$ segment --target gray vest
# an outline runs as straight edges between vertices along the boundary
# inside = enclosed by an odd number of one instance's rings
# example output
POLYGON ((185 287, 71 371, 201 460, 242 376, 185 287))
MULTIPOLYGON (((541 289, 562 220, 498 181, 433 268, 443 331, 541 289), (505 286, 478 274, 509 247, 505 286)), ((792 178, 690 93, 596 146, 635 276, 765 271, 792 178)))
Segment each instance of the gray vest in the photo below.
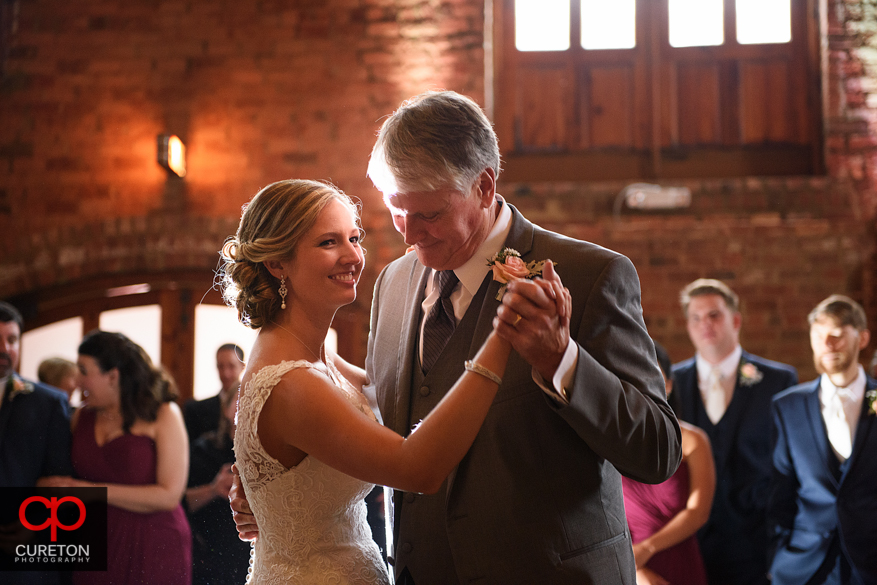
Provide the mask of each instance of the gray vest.
MULTIPOLYGON (((395 566, 397 576, 406 566, 416 585, 455 585, 459 583, 448 538, 446 513, 448 493, 447 478, 436 494, 429 495, 398 491, 393 492, 394 517, 396 532, 394 540, 395 566)), ((409 428, 416 426, 431 412, 464 371, 464 362, 475 354, 478 349, 471 346, 488 286, 491 281, 488 274, 447 344, 428 375, 424 376, 417 353, 410 358, 416 362, 412 370, 409 428)))

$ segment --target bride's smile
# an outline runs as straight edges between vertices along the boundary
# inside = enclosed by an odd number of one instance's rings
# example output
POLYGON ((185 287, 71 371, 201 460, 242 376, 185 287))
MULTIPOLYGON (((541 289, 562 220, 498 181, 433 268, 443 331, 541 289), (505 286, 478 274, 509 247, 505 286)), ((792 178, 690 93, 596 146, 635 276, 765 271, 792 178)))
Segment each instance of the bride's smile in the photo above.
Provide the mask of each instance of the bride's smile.
POLYGON ((307 307, 321 307, 330 306, 334 308, 351 303, 356 299, 356 287, 364 266, 364 253, 360 244, 361 232, 352 208, 338 200, 333 200, 321 211, 315 223, 302 238, 292 259, 282 263, 286 272, 289 276, 290 302, 294 304, 298 302, 307 307))

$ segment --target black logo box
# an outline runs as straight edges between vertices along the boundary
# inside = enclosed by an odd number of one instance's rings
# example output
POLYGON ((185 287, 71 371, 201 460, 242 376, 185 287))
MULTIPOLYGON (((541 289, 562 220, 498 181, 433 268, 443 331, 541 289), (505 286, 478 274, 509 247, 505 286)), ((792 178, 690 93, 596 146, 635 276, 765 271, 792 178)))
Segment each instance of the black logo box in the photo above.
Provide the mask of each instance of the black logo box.
POLYGON ((0 571, 107 571, 107 501, 106 488, 18 488, 0 487, 0 571))

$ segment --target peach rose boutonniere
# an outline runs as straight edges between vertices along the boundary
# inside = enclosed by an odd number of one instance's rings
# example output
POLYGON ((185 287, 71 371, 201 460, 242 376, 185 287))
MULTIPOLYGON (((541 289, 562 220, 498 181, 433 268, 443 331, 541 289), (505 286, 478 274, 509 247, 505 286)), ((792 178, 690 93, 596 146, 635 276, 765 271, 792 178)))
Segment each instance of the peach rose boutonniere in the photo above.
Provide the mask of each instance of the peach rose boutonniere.
POLYGON ((865 399, 868 403, 867 413, 870 415, 877 415, 877 390, 871 390, 865 393, 865 399))
POLYGON ((741 365, 739 371, 739 378, 741 386, 751 386, 760 382, 763 378, 763 373, 752 363, 746 362, 741 365))
POLYGON ((8 400, 11 401, 20 394, 29 394, 34 391, 34 387, 32 383, 25 381, 13 374, 11 378, 7 391, 11 385, 11 392, 8 400))
POLYGON ((526 263, 523 261, 519 252, 510 248, 505 248, 488 261, 487 266, 492 268, 493 275, 493 279, 502 284, 497 294, 496 299, 501 300, 507 285, 511 280, 524 278, 531 279, 537 276, 541 276, 546 260, 533 261, 526 263))

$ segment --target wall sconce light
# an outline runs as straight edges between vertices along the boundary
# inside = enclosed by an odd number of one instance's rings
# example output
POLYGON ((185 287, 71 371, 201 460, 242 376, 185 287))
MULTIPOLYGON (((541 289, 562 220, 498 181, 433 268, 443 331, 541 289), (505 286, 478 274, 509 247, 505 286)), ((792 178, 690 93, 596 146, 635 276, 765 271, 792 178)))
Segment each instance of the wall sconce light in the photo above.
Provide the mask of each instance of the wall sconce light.
POLYGON ((160 134, 157 138, 157 161, 162 166, 179 177, 184 177, 186 174, 185 156, 186 148, 184 144, 178 136, 174 135, 160 134))

